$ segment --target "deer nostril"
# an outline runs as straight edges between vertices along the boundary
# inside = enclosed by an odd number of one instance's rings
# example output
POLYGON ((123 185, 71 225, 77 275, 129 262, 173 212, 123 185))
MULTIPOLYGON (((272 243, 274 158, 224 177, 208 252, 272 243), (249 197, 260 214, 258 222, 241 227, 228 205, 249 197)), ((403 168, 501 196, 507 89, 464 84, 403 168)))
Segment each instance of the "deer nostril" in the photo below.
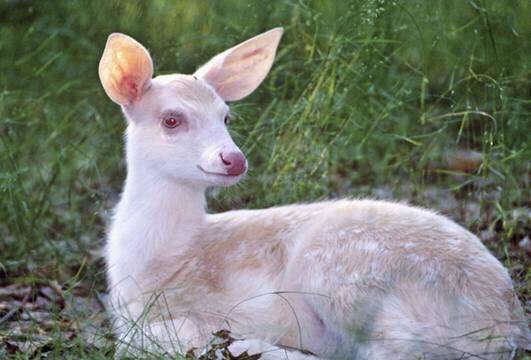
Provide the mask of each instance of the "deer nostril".
POLYGON ((220 157, 224 165, 229 166, 231 165, 231 162, 227 160, 223 157, 223 153, 220 153, 220 157))

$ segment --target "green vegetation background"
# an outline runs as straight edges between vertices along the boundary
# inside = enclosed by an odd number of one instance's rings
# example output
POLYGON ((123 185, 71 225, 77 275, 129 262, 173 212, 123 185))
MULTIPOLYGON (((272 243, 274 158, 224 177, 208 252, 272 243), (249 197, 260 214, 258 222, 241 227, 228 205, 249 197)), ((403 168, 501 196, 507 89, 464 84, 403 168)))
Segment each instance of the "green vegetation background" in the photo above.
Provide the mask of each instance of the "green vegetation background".
MULTIPOLYGON (((156 73, 190 73, 215 54, 271 27, 282 26, 286 29, 275 64, 264 84, 252 96, 231 107, 235 114, 230 131, 249 159, 251 169, 246 179, 233 189, 211 192, 210 211, 261 207, 339 197, 371 196, 396 199, 436 208, 481 236, 499 259, 510 268, 523 301, 529 304, 530 260, 529 240, 530 222, 531 47, 531 5, 530 1, 433 0, 302 1, 47 1, 13 0, 0 2, 0 280, 2 287, 56 282, 65 294, 77 294, 82 287, 85 299, 104 292, 104 264, 98 255, 105 233, 105 223, 117 198, 125 175, 122 134, 126 124, 118 108, 107 98, 97 78, 97 65, 109 32, 125 32, 143 43, 154 57, 156 73), (451 162, 454 155, 481 157, 481 165, 468 172, 459 172, 451 162)), ((94 346, 105 356, 112 352, 111 344, 87 345, 80 340, 66 350, 60 340, 67 330, 53 325, 44 332, 52 338, 52 350, 62 354, 94 354, 94 346)), ((14 327, 22 315, 0 324, 0 350, 14 327)), ((11 310, 0 306, 0 318, 11 310)), ((56 321, 62 317, 61 309, 54 312, 56 321)))

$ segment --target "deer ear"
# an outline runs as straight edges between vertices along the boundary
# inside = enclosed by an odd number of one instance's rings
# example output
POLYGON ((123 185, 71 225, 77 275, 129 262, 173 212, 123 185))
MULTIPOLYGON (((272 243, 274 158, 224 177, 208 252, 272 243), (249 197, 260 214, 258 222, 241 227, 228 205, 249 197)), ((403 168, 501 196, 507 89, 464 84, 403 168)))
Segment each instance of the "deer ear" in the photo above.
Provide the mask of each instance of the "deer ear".
POLYGON ((119 105, 132 105, 140 99, 145 90, 149 87, 153 73, 153 65, 152 60, 148 52, 142 45, 132 38, 126 35, 118 33, 114 33, 109 36, 101 59, 99 65, 99 77, 105 91, 110 98, 119 105))
POLYGON ((232 101, 239 100, 247 96, 255 90, 265 78, 269 71, 273 63, 278 45, 283 33, 283 29, 279 27, 265 32, 219 54, 213 58, 206 64, 196 71, 194 75, 204 80, 212 86, 225 101, 232 101))

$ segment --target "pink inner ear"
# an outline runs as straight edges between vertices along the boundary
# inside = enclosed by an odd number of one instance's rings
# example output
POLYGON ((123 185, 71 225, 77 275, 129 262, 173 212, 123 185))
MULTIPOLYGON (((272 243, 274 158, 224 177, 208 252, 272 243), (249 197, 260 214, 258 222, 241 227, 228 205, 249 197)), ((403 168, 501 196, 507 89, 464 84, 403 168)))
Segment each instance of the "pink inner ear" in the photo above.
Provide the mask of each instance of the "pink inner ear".
POLYGON ((141 92, 137 83, 137 79, 136 79, 132 76, 123 76, 120 82, 120 88, 125 89, 127 99, 132 103, 136 102, 140 100, 141 92))
POLYGON ((263 50, 263 48, 258 48, 254 50, 247 53, 242 56, 242 60, 245 59, 252 57, 262 52, 263 50))

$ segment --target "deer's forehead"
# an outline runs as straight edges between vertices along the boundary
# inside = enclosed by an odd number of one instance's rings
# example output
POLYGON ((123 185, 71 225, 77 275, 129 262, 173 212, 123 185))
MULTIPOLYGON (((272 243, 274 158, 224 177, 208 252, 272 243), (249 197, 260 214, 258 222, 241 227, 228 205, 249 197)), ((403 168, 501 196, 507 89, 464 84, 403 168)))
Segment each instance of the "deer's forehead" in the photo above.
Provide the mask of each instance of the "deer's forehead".
POLYGON ((165 75, 153 79, 152 87, 149 101, 156 110, 167 110, 173 107, 180 107, 184 110, 211 115, 217 114, 222 115, 227 112, 228 107, 212 88, 203 81, 192 76, 186 75, 165 75))

